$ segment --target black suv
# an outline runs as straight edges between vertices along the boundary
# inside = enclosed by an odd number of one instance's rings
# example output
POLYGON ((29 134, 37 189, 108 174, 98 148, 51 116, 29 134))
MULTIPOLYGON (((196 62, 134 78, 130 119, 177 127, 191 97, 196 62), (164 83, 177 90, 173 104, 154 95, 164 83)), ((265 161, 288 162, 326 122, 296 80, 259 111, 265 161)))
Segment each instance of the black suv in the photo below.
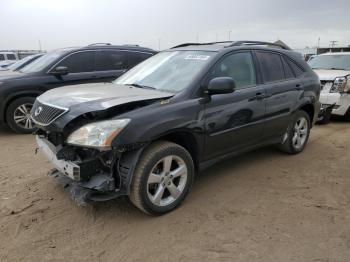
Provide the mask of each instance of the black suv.
POLYGON ((62 49, 50 52, 44 55, 25 67, 17 71, 4 74, 4 76, 0 75, 0 123, 4 122, 8 124, 13 131, 20 133, 32 133, 35 129, 30 117, 30 112, 36 97, 50 89, 66 85, 73 85, 87 83, 112 81, 127 70, 156 53, 155 51, 148 48, 130 45, 118 46, 107 44, 94 44, 81 48, 70 48, 62 49))
POLYGON ((284 152, 295 155, 303 150, 308 140, 310 130, 319 110, 320 81, 315 73, 301 58, 300 54, 271 43, 248 41, 199 44, 184 44, 159 53, 135 67, 112 83, 104 84, 92 84, 59 88, 49 91, 37 98, 32 111, 32 117, 39 127, 36 138, 39 147, 56 168, 49 174, 62 183, 74 199, 80 203, 91 201, 102 201, 127 194, 134 204, 143 211, 150 214, 163 214, 177 207, 189 192, 194 180, 195 172, 207 167, 222 159, 266 145, 275 145, 284 152))

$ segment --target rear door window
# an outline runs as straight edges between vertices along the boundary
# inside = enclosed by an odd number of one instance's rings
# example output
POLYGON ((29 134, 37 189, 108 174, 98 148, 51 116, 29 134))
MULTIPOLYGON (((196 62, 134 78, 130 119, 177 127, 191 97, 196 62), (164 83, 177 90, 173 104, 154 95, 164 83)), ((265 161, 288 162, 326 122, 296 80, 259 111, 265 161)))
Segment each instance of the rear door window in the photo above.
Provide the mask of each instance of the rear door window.
POLYGON ((90 72, 95 71, 94 63, 95 63, 94 51, 88 51, 84 52, 79 52, 72 54, 67 57, 56 66, 63 66, 68 68, 69 73, 77 73, 90 72))
POLYGON ((2 54, 0 54, 0 61, 1 61, 5 60, 5 56, 2 54))
POLYGON ((109 50, 107 51, 97 51, 96 54, 96 71, 104 71, 119 70, 123 70, 128 68, 128 58, 127 56, 128 52, 122 51, 117 51, 109 50))
POLYGON ((129 66, 130 68, 136 65, 145 60, 151 56, 153 55, 149 53, 132 52, 129 52, 129 66))
POLYGON ((284 75, 284 71, 281 58, 279 54, 270 52, 267 52, 257 51, 256 54, 259 61, 264 82, 269 83, 283 80, 285 79, 284 75))

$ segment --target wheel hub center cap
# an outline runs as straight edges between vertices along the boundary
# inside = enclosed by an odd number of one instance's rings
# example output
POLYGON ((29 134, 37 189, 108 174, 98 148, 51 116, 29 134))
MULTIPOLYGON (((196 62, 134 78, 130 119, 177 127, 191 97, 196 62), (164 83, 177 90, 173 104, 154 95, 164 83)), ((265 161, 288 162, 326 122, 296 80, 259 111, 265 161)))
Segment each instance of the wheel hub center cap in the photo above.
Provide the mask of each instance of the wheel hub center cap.
POLYGON ((164 179, 164 183, 167 184, 170 182, 171 182, 171 178, 169 176, 165 176, 164 179))

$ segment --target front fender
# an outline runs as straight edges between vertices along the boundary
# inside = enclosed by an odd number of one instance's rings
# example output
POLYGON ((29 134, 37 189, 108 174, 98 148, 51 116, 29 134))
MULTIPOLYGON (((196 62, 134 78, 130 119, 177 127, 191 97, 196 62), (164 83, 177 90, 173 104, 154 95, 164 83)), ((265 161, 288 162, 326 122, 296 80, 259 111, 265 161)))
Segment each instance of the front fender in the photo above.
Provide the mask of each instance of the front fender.
MULTIPOLYGON (((177 132, 187 132, 193 134, 198 140, 204 133, 204 124, 202 114, 204 107, 199 104, 197 100, 191 100, 182 103, 178 103, 151 109, 152 110, 137 110, 131 115, 125 115, 126 118, 130 118, 132 120, 129 124, 112 142, 112 147, 118 147, 125 145, 153 141, 167 134, 177 132)), ((120 116, 122 119, 124 116, 120 116)))

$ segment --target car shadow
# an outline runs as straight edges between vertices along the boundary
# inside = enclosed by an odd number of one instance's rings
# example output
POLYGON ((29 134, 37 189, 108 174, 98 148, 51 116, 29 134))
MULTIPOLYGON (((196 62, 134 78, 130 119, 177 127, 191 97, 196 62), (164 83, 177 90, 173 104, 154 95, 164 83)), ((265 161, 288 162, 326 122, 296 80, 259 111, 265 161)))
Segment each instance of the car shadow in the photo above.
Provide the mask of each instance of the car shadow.
POLYGON ((15 136, 19 136, 28 135, 32 135, 30 134, 20 134, 16 133, 9 128, 6 124, 0 124, 0 140, 2 137, 15 136))
MULTIPOLYGON (((185 204, 193 205, 195 200, 191 200, 191 195, 207 193, 206 197, 210 198, 210 192, 205 192, 207 187, 213 184, 213 180, 218 181, 228 176, 235 177, 245 175, 240 172, 236 172, 234 170, 241 171, 252 165, 258 165, 258 164, 276 157, 289 157, 288 155, 280 152, 272 146, 254 150, 253 151, 231 158, 226 159, 216 164, 201 172, 197 172, 193 187, 186 199, 185 204)), ((103 202, 97 202, 89 204, 87 208, 93 217, 97 217, 112 216, 116 217, 121 216, 125 217, 126 215, 130 218, 144 220, 147 216, 139 210, 129 201, 127 195, 116 199, 103 202)), ((171 215, 171 212, 165 216, 171 215)))
POLYGON ((0 124, 0 135, 3 134, 10 134, 12 133, 13 135, 14 131, 13 133, 10 128, 6 125, 4 124, 0 124))

